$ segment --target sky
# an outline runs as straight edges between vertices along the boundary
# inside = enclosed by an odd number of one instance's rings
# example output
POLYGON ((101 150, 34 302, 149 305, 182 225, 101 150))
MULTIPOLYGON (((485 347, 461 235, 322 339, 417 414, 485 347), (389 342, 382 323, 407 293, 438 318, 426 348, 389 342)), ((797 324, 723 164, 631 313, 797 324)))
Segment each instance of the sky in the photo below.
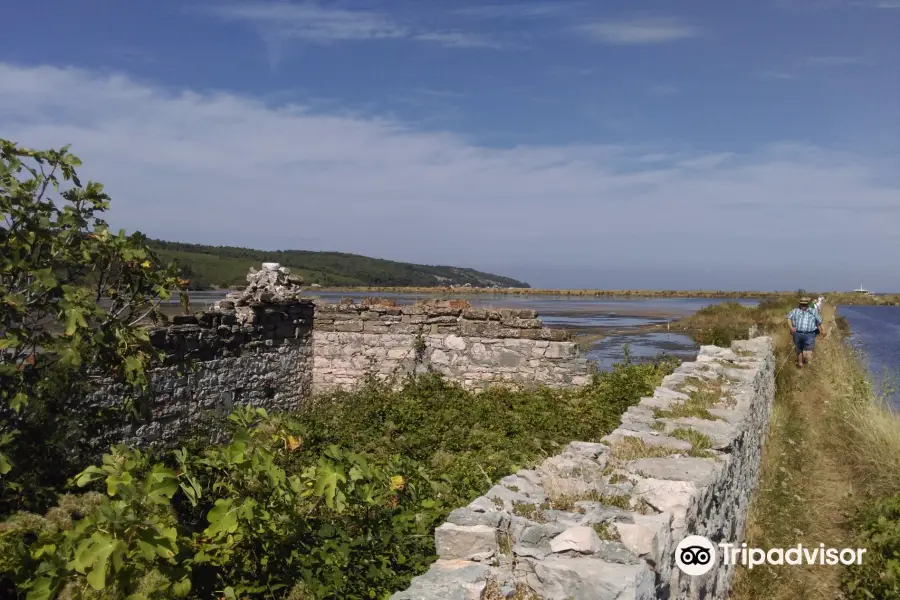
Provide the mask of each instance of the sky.
POLYGON ((70 147, 84 162, 79 175, 104 183, 113 199, 109 224, 160 239, 272 249, 332 250, 411 262, 472 267, 522 279, 536 287, 723 289, 851 289, 861 285, 876 291, 900 291, 900 169, 900 0, 682 0, 473 2, 466 0, 358 0, 308 2, 285 0, 157 0, 153 2, 36 0, 5 5, 0 30, 0 136, 33 148, 70 147))

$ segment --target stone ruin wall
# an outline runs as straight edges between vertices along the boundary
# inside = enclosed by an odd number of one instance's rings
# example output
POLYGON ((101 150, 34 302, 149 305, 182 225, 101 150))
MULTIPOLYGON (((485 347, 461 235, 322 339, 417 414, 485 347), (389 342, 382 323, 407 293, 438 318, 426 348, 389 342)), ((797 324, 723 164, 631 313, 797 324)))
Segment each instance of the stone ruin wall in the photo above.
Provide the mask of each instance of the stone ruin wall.
POLYGON ((623 414, 620 427, 597 443, 573 442, 559 455, 548 458, 535 467, 508 476, 467 506, 453 511, 434 534, 439 558, 425 575, 414 578, 409 589, 392 595, 392 600, 466 600, 486 598, 489 584, 506 597, 519 585, 526 585, 544 600, 605 600, 716 599, 728 597, 734 569, 718 558, 714 568, 703 576, 689 577, 675 567, 675 548, 686 535, 702 535, 714 542, 742 542, 751 498, 755 489, 775 393, 775 358, 770 337, 732 343, 731 349, 703 346, 695 362, 684 363, 649 396, 623 414), (716 391, 717 401, 708 411, 713 420, 661 414, 685 402, 697 386, 716 391), (700 457, 682 437, 671 436, 677 428, 702 433, 711 441, 711 448, 700 457), (622 453, 622 447, 639 439, 646 450, 622 453), (641 456, 657 453, 668 455, 654 458, 641 456))
POLYGON ((585 385, 590 377, 590 365, 565 331, 545 328, 534 310, 499 309, 495 310, 472 308, 466 300, 427 301, 401 306, 387 300, 370 299, 358 304, 348 303, 317 305, 314 332, 313 388, 316 393, 349 388, 357 384, 368 372, 384 377, 432 369, 470 389, 479 389, 495 384, 517 387, 544 385, 557 387, 585 385))
MULTIPOLYGON (((543 384, 555 387, 586 384, 592 369, 565 331, 545 329, 533 310, 477 310, 464 301, 430 301, 402 307, 385 300, 367 300, 362 303, 318 304, 301 297, 300 281, 285 268, 273 265, 260 271, 251 270, 246 290, 231 293, 207 312, 173 317, 171 325, 150 329, 150 343, 164 354, 161 361, 151 366, 147 393, 141 401, 142 418, 97 441, 98 447, 111 442, 168 444, 211 423, 210 416, 225 416, 237 405, 250 405, 274 411, 296 410, 318 393, 355 387, 369 374, 384 377, 432 369, 469 388, 478 389, 494 383, 515 386, 543 384), (184 369, 186 359, 193 363, 184 369)), ((90 396, 91 403, 110 405, 125 394, 122 388, 107 383, 90 396)))
MULTIPOLYGON (((247 404, 275 411, 285 411, 297 408, 310 398, 312 391, 312 333, 315 304, 299 297, 299 288, 287 269, 252 271, 248 276, 248 288, 231 294, 208 311, 194 315, 175 315, 171 325, 150 330, 150 343, 163 353, 162 361, 152 366, 147 392, 140 402, 143 414, 141 419, 110 435, 111 440, 140 445, 148 443, 169 443, 204 426, 211 415, 226 416, 236 405, 247 404), (193 362, 184 369, 185 359, 193 362)), ((122 388, 108 384, 100 387, 91 399, 97 404, 110 404, 123 395, 122 388)))

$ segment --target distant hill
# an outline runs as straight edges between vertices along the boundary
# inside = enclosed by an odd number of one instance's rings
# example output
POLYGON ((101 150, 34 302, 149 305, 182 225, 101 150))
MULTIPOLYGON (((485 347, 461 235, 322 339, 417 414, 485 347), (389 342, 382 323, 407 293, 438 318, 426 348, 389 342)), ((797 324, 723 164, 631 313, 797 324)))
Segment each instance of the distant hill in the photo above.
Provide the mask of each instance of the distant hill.
POLYGON ((150 239, 149 244, 164 262, 177 261, 193 289, 225 288, 244 285, 246 275, 250 267, 260 268, 262 262, 277 262, 304 278, 305 285, 318 284, 324 287, 339 286, 400 287, 444 287, 453 285, 479 287, 505 287, 528 288, 528 283, 471 269, 446 266, 430 266, 399 262, 344 253, 295 250, 269 251, 223 246, 212 246, 150 239))

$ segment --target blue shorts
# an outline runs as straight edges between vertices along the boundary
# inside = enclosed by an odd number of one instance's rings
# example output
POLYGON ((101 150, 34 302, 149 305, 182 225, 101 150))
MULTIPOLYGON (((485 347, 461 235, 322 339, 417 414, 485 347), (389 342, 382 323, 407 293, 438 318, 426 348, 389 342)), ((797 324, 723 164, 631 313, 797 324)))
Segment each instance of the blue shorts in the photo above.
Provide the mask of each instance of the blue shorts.
POLYGON ((798 331, 793 334, 793 341, 798 352, 811 351, 815 349, 816 336, 816 332, 800 332, 798 331))

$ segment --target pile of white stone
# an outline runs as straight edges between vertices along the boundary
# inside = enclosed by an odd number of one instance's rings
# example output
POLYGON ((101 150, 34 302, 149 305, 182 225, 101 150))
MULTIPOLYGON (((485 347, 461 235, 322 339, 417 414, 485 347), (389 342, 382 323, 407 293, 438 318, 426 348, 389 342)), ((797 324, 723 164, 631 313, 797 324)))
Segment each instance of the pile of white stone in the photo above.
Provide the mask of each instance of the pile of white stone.
POLYGON ((267 304, 287 304, 300 300, 302 289, 300 285, 303 281, 301 277, 291 274, 289 268, 281 266, 277 263, 263 263, 263 268, 257 272, 252 266, 246 278, 248 282, 246 289, 229 293, 225 298, 216 304, 216 310, 233 310, 237 307, 256 306, 267 304))

